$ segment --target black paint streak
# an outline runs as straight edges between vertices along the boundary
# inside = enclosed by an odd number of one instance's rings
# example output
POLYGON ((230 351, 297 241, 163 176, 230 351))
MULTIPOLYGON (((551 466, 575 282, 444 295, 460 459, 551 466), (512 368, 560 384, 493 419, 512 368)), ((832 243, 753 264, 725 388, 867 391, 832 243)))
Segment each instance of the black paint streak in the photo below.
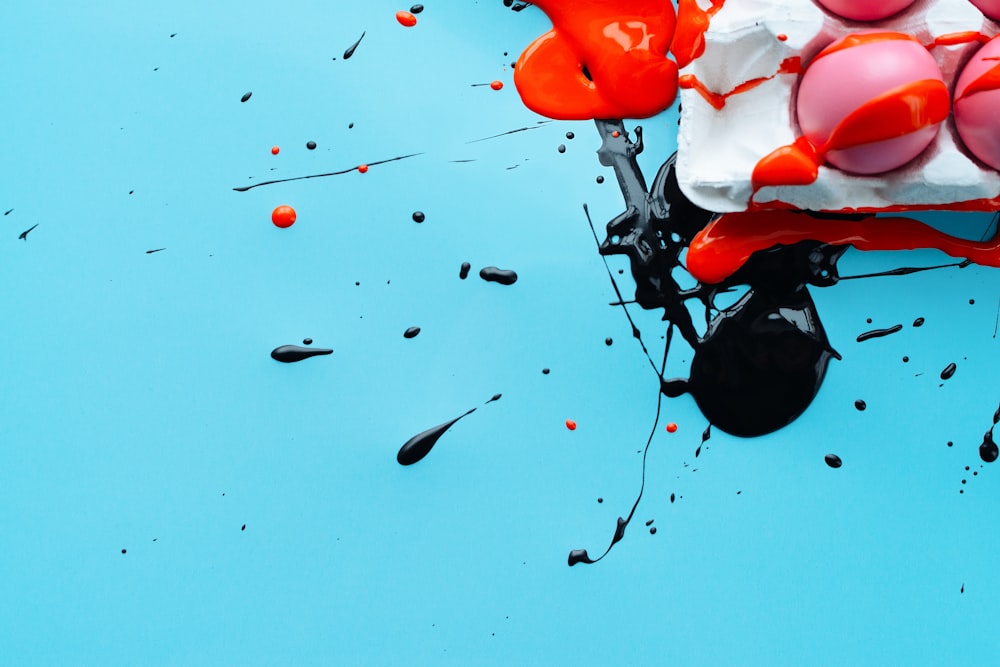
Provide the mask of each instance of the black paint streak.
POLYGON ((17 239, 26 241, 29 233, 35 229, 39 225, 37 223, 21 233, 17 239))
POLYGON ((252 95, 252 91, 247 91, 241 98, 241 103, 245 103, 250 99, 252 95))
POLYGON ((156 249, 147 250, 145 254, 151 254, 155 253, 160 252, 166 249, 167 248, 160 248, 156 249))
POLYGON ((275 348, 271 353, 271 357, 275 360, 284 363, 294 363, 312 357, 332 354, 334 350, 323 348, 308 348, 291 345, 285 345, 275 348))
POLYGON ((838 280, 847 280, 888 276, 900 276, 920 272, 948 268, 965 268, 974 263, 970 260, 964 260, 960 262, 924 267, 904 267, 880 272, 850 276, 840 276, 838 280))
POLYGON ((887 336, 901 331, 903 327, 902 324, 897 324, 891 327, 871 330, 858 335, 856 340, 860 343, 872 339, 887 336))
POLYGON ((429 429, 411 438, 402 446, 397 454, 397 462, 402 465, 407 466, 418 462, 426 456, 445 432, 461 419, 475 411, 475 407, 463 414, 449 421, 429 429))
POLYGON ((463 262, 460 267, 459 275, 460 279, 465 280, 468 276, 471 269, 471 264, 468 262, 463 262))
POLYGON ((4 216, 6 216, 10 214, 14 210, 13 208, 8 210, 7 209, 4 213, 4 216))
POLYGON ((360 44, 366 33, 366 31, 363 31, 362 35, 344 52, 343 57, 344 60, 347 60, 351 58, 360 44))
POLYGON ((543 126, 540 123, 539 125, 523 127, 497 134, 489 136, 466 142, 466 144, 476 143, 509 135, 526 131, 539 129, 543 126))
POLYGON ((479 274, 482 279, 488 282, 493 282, 505 285, 512 285, 517 281, 518 277, 516 273, 512 270, 508 270, 500 269, 494 266, 491 266, 482 268, 479 274))
POLYGON ((940 378, 943 380, 947 380, 954 376, 957 369, 956 363, 950 363, 940 372, 940 378))
MULTIPOLYGON (((303 176, 289 178, 262 182, 248 186, 232 188, 235 192, 245 192, 255 188, 268 185, 310 179, 341 175, 357 171, 358 165, 355 165, 349 168, 333 172, 303 176)), ((424 153, 414 153, 377 161, 364 163, 370 167, 422 155, 424 153)))
POLYGON ((421 331, 420 327, 410 327, 405 330, 404 335, 403 333, 404 338, 411 339, 417 336, 421 331))

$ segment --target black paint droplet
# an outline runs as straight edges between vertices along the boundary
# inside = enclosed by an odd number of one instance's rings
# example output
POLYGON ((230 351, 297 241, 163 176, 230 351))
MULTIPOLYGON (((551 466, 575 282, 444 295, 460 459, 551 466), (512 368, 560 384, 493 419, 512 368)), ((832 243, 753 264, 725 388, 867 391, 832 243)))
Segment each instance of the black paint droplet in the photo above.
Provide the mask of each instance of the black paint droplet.
POLYGON ((925 321, 926 320, 922 317, 917 317, 919 318, 915 319, 912 325, 914 327, 919 327, 923 325, 925 321))
POLYGON ((121 553, 124 554, 128 553, 127 552, 127 551, 124 547, 122 550, 121 548, 121 553))
POLYGON ((646 521, 645 525, 648 527, 652 525, 654 521, 655 520, 651 519, 646 521))
POLYGON ((424 10, 424 6, 421 4, 415 4, 409 9, 410 13, 414 14, 418 14, 422 12, 424 10))
POLYGON ((566 133, 566 139, 571 140, 575 138, 575 134, 571 131, 570 131, 566 133))
POLYGON ((460 267, 459 275, 460 279, 465 280, 468 276, 471 269, 471 264, 468 262, 463 262, 460 267))
POLYGON ((397 462, 402 465, 411 465, 416 463, 426 456, 445 432, 459 420, 475 411, 474 408, 460 416, 427 430, 411 438, 402 446, 397 454, 397 462))
POLYGON ((940 378, 943 380, 947 380, 951 378, 955 374, 957 367, 955 363, 950 363, 941 371, 940 378))
POLYGON ((542 371, 543 374, 546 375, 550 374, 550 369, 548 368, 543 368, 542 371))
POLYGON ((877 329, 865 332, 857 336, 857 342, 863 342, 875 338, 882 337, 901 331, 903 327, 902 324, 898 324, 891 327, 882 329, 877 329))
POLYGON ((487 404, 500 400, 502 398, 502 394, 498 393, 492 396, 486 403, 487 404))
POLYGON ((960 594, 964 594, 964 581, 961 585, 960 592, 960 594))
POLYGON ((309 338, 305 338, 304 340, 303 338, 303 344, 306 345, 310 345, 313 343, 313 339, 309 338))
POLYGON ((352 129, 354 126, 354 122, 350 122, 348 126, 349 129, 352 129))
POLYGON ((246 527, 246 524, 242 524, 241 529, 241 531, 245 531, 246 527))
POLYGON ((271 357, 275 360, 284 363, 294 363, 311 357, 332 354, 334 350, 323 348, 306 348, 293 345, 285 345, 275 348, 271 353, 271 357))
POLYGON ((651 527, 649 531, 651 535, 655 535, 657 533, 657 529, 654 525, 654 527, 651 527))
POLYGON ((598 503, 603 503, 603 498, 601 497, 600 496, 597 500, 598 503))
POLYGON ((858 411, 864 411, 867 407, 867 403, 863 400, 859 399, 855 401, 855 406, 858 411))
POLYGON ((416 337, 421 331, 420 327, 410 327, 405 330, 404 335, 403 333, 404 338, 410 339, 416 337))
POLYGON ((825 461, 828 466, 835 469, 842 467, 842 461, 840 457, 835 454, 830 453, 825 456, 825 461))
POLYGON ((904 363, 908 363, 909 361, 909 357, 907 356, 903 356, 902 358, 902 362, 904 363))
POLYGON ((599 175, 599 176, 596 177, 596 183, 601 184, 603 184, 605 179, 604 178, 604 177, 599 175))
POLYGON ((947 447, 953 447, 953 443, 952 441, 948 441, 947 443, 947 447))
POLYGON ((360 44, 366 33, 366 31, 363 31, 362 35, 344 52, 343 57, 344 60, 350 59, 354 54, 356 50, 360 44))
POLYGON ((317 146, 316 142, 309 140, 311 141, 307 141, 306 146, 308 150, 315 150, 317 146))
POLYGON ((975 299, 969 299, 969 303, 970 305, 974 305, 975 303, 975 299))
POLYGON ((495 282, 504 285, 511 285, 516 282, 518 277, 515 271, 511 270, 506 270, 500 269, 494 266, 491 266, 482 268, 479 275, 482 279, 489 282, 495 282))
POLYGON ((425 221, 425 214, 420 211, 415 211, 412 215, 413 221, 417 223, 421 223, 425 221))
POLYGON ((670 498, 670 502, 673 503, 675 502, 675 494, 673 493, 671 493, 670 498))
POLYGON ((605 340, 605 344, 610 347, 613 343, 613 339, 611 337, 607 337, 605 340))
POLYGON ((250 99, 252 95, 252 91, 247 91, 241 98, 241 103, 245 103, 246 102, 250 99))
POLYGON ((564 144, 560 144, 557 148, 558 152, 561 153, 565 153, 566 151, 566 147, 564 144))
POLYGON ((984 462, 989 463, 995 462, 1000 454, 1000 450, 994 440, 992 431, 987 431, 984 436, 984 439, 979 448, 980 457, 984 462))

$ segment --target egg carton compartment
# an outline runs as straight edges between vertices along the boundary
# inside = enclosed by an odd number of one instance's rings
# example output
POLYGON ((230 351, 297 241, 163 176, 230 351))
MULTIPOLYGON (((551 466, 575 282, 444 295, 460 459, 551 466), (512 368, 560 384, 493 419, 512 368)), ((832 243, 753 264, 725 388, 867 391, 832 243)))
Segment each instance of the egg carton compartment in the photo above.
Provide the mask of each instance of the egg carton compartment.
POLYGON ((677 172, 681 188, 696 205, 715 212, 735 212, 753 209, 781 208, 838 211, 956 208, 986 209, 1000 194, 1000 173, 977 161, 963 146, 950 115, 932 142, 914 161, 888 172, 867 176, 854 175, 823 164, 816 181, 808 185, 766 186, 755 191, 750 176, 761 159, 802 136, 795 119, 795 97, 800 76, 814 56, 838 38, 863 30, 895 31, 911 35, 929 48, 951 93, 962 67, 982 45, 979 41, 940 43, 943 37, 969 34, 992 38, 1000 29, 968 0, 918 0, 900 14, 873 22, 849 21, 825 11, 811 0, 729 0, 710 21, 704 53, 680 71, 682 81, 696 86, 682 88, 677 172), (715 95, 717 109, 697 88, 715 95))

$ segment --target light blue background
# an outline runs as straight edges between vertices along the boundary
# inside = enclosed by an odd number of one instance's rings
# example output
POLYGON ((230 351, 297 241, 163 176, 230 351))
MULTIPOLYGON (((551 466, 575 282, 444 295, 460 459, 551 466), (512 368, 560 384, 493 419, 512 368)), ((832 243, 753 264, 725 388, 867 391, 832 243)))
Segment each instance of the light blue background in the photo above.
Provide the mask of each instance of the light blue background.
MULTIPOLYGON (((832 343, 841 353, 812 409, 783 432, 750 441, 715 433, 698 460, 692 457, 705 423, 688 398, 667 401, 649 458, 646 495, 625 538, 598 566, 565 566, 570 548, 600 553, 639 489, 640 450, 652 425, 658 386, 619 309, 581 210, 587 201, 599 226, 623 208, 612 173, 597 163, 598 136, 591 123, 556 122, 490 141, 469 141, 538 123, 517 97, 508 63, 549 24, 536 8, 514 14, 496 2, 429 2, 413 30, 398 26, 387 2, 37 3, 13 0, 0 6, 0 146, 0 232, 0 300, 5 343, 0 372, 0 662, 9 665, 986 664, 996 660, 998 481, 990 466, 980 471, 977 447, 998 403, 995 323, 999 294, 996 270, 975 267, 842 283, 813 293, 832 343), (394 456, 406 438, 475 407, 422 463, 403 469, 394 456), (357 173, 233 192, 234 185, 341 169, 416 151, 424 155, 357 173), (292 365, 276 364, 267 353, 308 336, 335 354, 292 365), (518 284, 502 288, 474 276, 486 264, 517 270, 518 284), (296 207, 299 221, 288 231, 271 226, 269 212, 280 203, 296 207), (898 335, 857 344, 860 331, 905 323, 898 335), (942 384, 937 375, 950 361, 959 364, 954 378, 942 384), (351 61, 341 54, 365 29, 367 34, 351 61), (823 464, 828 451, 844 458, 839 471, 823 464), (468 281, 456 278, 462 260, 474 266, 468 281), (470 84, 505 81, 502 92, 470 84)), ((841 264, 843 275, 944 261, 937 253, 851 254, 841 264)), ((676 114, 645 121, 647 179, 675 146, 676 114)), ((989 216, 944 216, 939 223, 978 237, 989 216)), ((635 314, 650 344, 664 332, 657 313, 635 314)), ((667 372, 681 374, 691 355, 678 344, 667 372)))

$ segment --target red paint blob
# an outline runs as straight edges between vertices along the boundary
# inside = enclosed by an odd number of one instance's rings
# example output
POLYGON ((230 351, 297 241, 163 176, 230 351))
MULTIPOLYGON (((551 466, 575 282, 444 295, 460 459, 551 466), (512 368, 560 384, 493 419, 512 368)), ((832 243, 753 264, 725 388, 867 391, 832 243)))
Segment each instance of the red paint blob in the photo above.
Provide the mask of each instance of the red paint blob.
POLYGON ((782 33, 776 36, 777 40, 782 41, 782 42, 787 41, 788 38, 786 34, 782 33))
POLYGON ((411 27, 415 26, 417 22, 417 18, 410 12, 401 10, 396 12, 396 19, 403 27, 411 27))
POLYGON ((366 173, 369 169, 368 165, 366 164, 362 164, 357 167, 358 172, 362 173, 362 174, 366 173))
POLYGON ((491 82, 490 87, 494 90, 501 90, 504 86, 503 82, 498 80, 493 80, 495 81, 491 82))
POLYGON ((295 209, 287 205, 282 205, 277 207, 273 210, 271 218, 274 225, 280 228, 287 228, 291 226, 295 223, 297 216, 295 209))
POLYGON ((567 428, 567 429, 572 430, 570 431, 576 430, 577 426, 576 422, 570 419, 567 419, 565 423, 567 428))
POLYGON ((278 146, 272 146, 271 151, 272 155, 278 155, 280 151, 280 147, 278 146))
POLYGON ((673 422, 671 422, 666 425, 666 428, 667 432, 671 433, 675 433, 678 429, 678 425, 673 422))

